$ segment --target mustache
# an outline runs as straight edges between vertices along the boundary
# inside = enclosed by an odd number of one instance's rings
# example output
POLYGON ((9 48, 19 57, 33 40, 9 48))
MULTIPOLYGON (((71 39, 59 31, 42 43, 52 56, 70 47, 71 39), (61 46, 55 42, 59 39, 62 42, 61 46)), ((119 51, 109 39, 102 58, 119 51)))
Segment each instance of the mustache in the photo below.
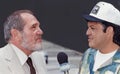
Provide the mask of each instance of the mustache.
POLYGON ((42 35, 38 35, 34 38, 37 39, 42 39, 42 35))

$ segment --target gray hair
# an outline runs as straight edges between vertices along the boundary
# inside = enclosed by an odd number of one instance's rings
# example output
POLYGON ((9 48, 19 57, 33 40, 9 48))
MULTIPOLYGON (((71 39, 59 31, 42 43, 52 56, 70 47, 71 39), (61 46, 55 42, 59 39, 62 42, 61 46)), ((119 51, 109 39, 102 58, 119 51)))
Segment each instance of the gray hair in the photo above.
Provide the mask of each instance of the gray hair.
POLYGON ((17 11, 16 11, 8 17, 4 24, 4 37, 7 43, 10 39, 11 37, 11 32, 9 32, 13 29, 20 30, 18 31, 23 31, 23 30, 25 23, 21 16, 20 17, 21 13, 28 13, 33 15, 32 11, 28 10, 19 10, 17 11))

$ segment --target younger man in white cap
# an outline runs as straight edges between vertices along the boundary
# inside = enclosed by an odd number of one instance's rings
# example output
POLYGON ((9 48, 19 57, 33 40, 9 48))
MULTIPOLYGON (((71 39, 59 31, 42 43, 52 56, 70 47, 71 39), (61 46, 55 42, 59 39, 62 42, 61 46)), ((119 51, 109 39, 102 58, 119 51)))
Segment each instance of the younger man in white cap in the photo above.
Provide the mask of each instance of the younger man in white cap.
POLYGON ((86 32, 86 34, 88 37, 88 43, 90 48, 85 52, 82 58, 80 67, 79 74, 120 74, 120 11, 113 6, 112 4, 105 2, 98 2, 94 7, 90 13, 89 15, 85 15, 84 18, 86 21, 87 19, 88 25, 87 23, 88 28, 86 32))

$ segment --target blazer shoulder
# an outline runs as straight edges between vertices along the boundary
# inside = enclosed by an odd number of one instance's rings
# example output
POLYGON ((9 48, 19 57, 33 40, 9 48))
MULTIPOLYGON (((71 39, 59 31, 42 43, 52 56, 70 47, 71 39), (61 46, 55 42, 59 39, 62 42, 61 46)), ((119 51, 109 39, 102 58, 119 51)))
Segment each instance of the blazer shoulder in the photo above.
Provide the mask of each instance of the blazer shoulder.
POLYGON ((5 45, 4 47, 0 48, 0 57, 4 59, 9 59, 14 55, 14 51, 12 49, 9 44, 5 45))

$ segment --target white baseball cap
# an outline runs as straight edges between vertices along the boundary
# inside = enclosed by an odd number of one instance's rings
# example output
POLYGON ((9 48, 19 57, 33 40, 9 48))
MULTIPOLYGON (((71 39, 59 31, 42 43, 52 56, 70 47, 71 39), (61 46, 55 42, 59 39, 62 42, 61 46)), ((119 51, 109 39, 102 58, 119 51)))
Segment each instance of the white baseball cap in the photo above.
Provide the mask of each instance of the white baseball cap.
POLYGON ((120 11, 113 6, 112 4, 106 2, 100 1, 102 2, 98 2, 94 7, 90 13, 89 15, 85 15, 83 16, 86 20, 90 21, 103 22, 104 21, 112 23, 120 26, 120 11))

